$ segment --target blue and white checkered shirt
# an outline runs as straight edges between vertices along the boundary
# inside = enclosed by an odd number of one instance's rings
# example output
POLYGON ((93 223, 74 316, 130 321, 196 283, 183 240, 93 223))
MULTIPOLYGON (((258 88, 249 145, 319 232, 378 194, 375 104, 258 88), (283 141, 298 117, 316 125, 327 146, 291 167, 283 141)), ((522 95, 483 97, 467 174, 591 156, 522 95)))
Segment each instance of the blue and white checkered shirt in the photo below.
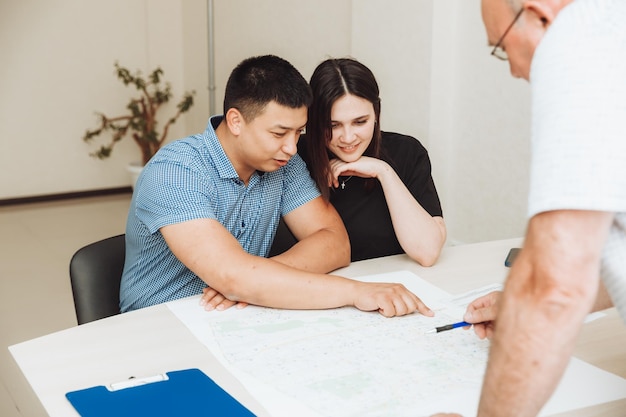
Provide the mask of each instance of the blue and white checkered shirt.
POLYGON ((246 187, 224 152, 214 130, 222 120, 222 116, 213 116, 204 134, 191 136, 171 143, 160 150, 145 167, 137 181, 129 212, 126 229, 126 260, 120 290, 120 307, 123 312, 201 293, 206 284, 177 259, 167 245, 159 229, 165 226, 201 218, 217 219, 237 239, 246 252, 260 256, 267 256, 273 240, 280 217, 320 195, 302 159, 297 154, 283 167, 274 172, 254 173, 246 187))

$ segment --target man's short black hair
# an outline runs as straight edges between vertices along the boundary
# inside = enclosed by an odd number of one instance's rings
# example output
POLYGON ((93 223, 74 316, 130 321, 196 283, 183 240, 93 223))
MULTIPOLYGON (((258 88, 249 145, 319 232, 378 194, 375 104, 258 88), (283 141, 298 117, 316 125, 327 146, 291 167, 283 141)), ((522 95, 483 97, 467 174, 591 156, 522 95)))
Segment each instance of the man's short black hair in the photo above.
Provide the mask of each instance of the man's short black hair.
POLYGON ((225 89, 224 108, 224 113, 233 108, 238 109, 246 121, 250 121, 260 114, 269 102, 274 101, 279 104, 293 109, 310 106, 312 99, 311 91, 307 82, 294 66, 282 58, 272 55, 265 55, 248 58, 240 63, 232 72, 229 78, 225 89))

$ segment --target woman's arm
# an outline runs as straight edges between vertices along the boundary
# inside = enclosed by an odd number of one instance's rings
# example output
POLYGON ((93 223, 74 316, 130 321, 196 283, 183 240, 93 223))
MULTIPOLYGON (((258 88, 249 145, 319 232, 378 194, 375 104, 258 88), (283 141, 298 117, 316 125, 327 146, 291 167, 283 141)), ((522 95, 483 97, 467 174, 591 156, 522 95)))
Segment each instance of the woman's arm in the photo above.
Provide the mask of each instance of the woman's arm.
POLYGON ((388 163, 382 160, 365 156, 363 156, 356 161, 348 163, 335 159, 331 161, 332 180, 336 182, 339 175, 356 175, 361 177, 378 179, 382 187, 390 213, 392 222, 397 238, 405 253, 423 266, 430 266, 435 263, 446 240, 446 228, 442 216, 431 216, 420 204, 411 193, 398 175, 388 163))

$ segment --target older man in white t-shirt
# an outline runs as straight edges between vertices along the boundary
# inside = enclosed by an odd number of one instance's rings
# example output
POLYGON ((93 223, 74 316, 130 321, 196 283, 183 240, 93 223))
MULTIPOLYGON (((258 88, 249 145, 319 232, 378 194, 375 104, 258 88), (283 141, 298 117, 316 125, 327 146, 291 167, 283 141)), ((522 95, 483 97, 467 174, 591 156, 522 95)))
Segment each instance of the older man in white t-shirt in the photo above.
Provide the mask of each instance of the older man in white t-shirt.
POLYGON ((626 0, 482 0, 482 14, 493 55, 509 61, 512 75, 530 80, 532 90, 532 154, 528 229, 523 248, 511 270, 502 295, 494 293, 472 302, 464 319, 474 324, 479 337, 494 335, 478 412, 478 416, 536 416, 552 394, 568 363, 585 316, 592 310, 615 305, 626 323, 626 0), (497 309, 497 328, 492 327, 497 309))

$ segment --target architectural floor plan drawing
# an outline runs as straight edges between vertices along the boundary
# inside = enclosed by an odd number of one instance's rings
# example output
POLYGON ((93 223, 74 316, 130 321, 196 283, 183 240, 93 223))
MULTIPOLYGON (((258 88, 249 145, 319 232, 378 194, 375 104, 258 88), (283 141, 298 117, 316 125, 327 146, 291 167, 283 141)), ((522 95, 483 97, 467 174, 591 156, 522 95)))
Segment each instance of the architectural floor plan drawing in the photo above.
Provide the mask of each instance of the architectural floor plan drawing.
POLYGON ((222 353, 230 364, 258 378, 262 383, 274 385, 276 389, 302 402, 323 416, 391 416, 414 415, 416 404, 439 403, 444 405, 449 404, 450 393, 475 393, 476 380, 483 374, 489 342, 480 340, 471 333, 461 329, 439 333, 426 334, 427 330, 459 319, 438 310, 436 318, 425 317, 418 314, 388 319, 377 313, 366 313, 350 308, 315 312, 289 311, 261 309, 245 318, 223 316, 215 318, 212 324, 212 331, 222 353))
MULTIPOLYGON (((431 328, 461 321, 464 308, 457 303, 465 297, 454 297, 406 270, 392 273, 359 278, 368 281, 401 282, 435 311, 435 317, 427 317, 418 313, 400 317, 386 318, 376 312, 363 312, 351 307, 313 311, 281 310, 251 306, 219 312, 205 312, 199 307, 197 298, 168 303, 168 307, 246 387, 273 416, 339 417, 428 416, 435 412, 452 411, 475 416, 489 347, 489 341, 478 339, 473 332, 461 328, 438 333, 427 333, 431 328)), ((566 376, 566 381, 589 381, 592 377, 609 388, 600 395, 618 398, 626 396, 626 380, 574 359, 566 376)), ((580 390, 565 383, 566 392, 556 394, 544 410, 553 413, 604 401, 594 393, 575 396, 581 405, 571 403, 572 391, 580 390)))

